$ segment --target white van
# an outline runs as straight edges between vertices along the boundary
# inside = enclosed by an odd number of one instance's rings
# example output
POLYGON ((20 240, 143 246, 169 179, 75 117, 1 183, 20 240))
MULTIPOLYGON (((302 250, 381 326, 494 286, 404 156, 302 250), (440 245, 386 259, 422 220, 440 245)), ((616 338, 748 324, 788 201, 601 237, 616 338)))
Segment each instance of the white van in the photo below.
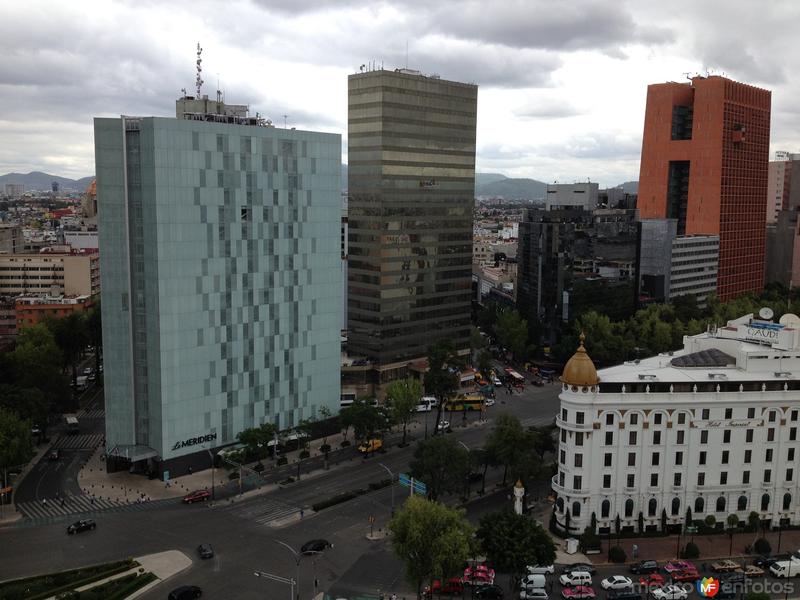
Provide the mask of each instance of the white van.
POLYGON ((433 410, 438 404, 436 398, 428 396, 421 398, 415 409, 416 412, 429 412, 433 410))
POLYGON ((794 560, 785 560, 783 561, 779 561, 771 565, 769 570, 773 576, 780 578, 787 578, 789 577, 800 576, 800 561, 794 560))
POLYGON ((546 578, 544 574, 532 573, 523 578, 521 585, 527 589, 544 589, 546 586, 546 578))

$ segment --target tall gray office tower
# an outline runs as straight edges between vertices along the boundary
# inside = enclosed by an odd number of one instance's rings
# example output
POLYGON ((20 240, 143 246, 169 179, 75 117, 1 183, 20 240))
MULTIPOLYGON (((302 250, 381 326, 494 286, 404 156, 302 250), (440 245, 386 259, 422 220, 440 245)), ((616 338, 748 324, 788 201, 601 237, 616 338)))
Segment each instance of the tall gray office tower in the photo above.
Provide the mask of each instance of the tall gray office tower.
POLYGON ((413 359, 425 357, 428 346, 440 339, 450 340, 458 351, 469 348, 471 294, 472 220, 474 197, 477 95, 477 85, 447 81, 406 69, 393 71, 377 70, 349 76, 348 137, 349 237, 348 279, 348 352, 370 358, 381 372, 377 384, 385 381, 413 359))
POLYGON ((186 96, 177 102, 177 119, 144 118, 95 119, 97 192, 100 199, 100 243, 106 398, 106 441, 109 468, 136 468, 182 474, 188 469, 209 466, 208 451, 235 442, 238 431, 268 422, 287 429, 324 408, 337 413, 339 401, 342 294, 340 278, 340 193, 341 136, 275 128, 258 118, 247 117, 245 108, 186 96))

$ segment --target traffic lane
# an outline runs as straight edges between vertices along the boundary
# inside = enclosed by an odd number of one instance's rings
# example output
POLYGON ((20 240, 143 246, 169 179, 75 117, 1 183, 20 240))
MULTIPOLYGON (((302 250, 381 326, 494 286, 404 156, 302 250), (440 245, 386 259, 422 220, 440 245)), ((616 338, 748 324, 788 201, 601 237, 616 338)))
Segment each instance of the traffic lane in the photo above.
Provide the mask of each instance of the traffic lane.
POLYGON ((76 478, 81 462, 81 454, 74 451, 70 452, 63 450, 59 452, 59 458, 55 460, 50 459, 49 449, 19 484, 14 496, 14 502, 18 503, 54 499, 68 490, 74 493, 66 484, 65 480, 71 477, 76 478))

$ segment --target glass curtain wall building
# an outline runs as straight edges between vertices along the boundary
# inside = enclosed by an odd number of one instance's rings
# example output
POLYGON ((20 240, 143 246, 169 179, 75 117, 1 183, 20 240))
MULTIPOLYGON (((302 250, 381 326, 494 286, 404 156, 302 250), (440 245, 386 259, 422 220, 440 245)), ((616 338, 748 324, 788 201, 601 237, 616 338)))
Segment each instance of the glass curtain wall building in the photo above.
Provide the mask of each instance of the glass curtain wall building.
POLYGON ((96 166, 99 204, 106 412, 106 443, 110 469, 127 466, 181 475, 189 467, 209 467, 208 451, 235 442, 239 431, 271 421, 284 430, 325 408, 338 413, 340 369, 340 325, 343 301, 340 280, 340 181, 341 143, 339 135, 184 119, 125 117, 95 120, 96 166))
POLYGON ((475 167, 477 93, 476 85, 453 82, 404 69, 395 71, 377 70, 349 76, 348 139, 349 237, 348 274, 348 349, 350 354, 367 357, 380 368, 380 382, 387 381, 386 369, 402 368, 408 361, 426 356, 428 346, 440 339, 450 340, 458 351, 469 348, 471 293, 472 229, 475 167))

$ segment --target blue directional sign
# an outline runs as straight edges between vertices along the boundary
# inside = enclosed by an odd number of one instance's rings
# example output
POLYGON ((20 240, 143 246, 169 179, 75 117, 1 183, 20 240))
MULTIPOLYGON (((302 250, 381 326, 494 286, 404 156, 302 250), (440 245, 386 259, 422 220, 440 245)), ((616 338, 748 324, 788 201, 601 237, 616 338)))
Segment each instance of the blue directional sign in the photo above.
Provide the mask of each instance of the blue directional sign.
POLYGON ((418 480, 412 478, 408 475, 404 473, 400 473, 398 477, 398 481, 400 485, 404 487, 411 488, 413 483, 413 492, 422 495, 427 495, 427 489, 426 485, 422 482, 418 480))

